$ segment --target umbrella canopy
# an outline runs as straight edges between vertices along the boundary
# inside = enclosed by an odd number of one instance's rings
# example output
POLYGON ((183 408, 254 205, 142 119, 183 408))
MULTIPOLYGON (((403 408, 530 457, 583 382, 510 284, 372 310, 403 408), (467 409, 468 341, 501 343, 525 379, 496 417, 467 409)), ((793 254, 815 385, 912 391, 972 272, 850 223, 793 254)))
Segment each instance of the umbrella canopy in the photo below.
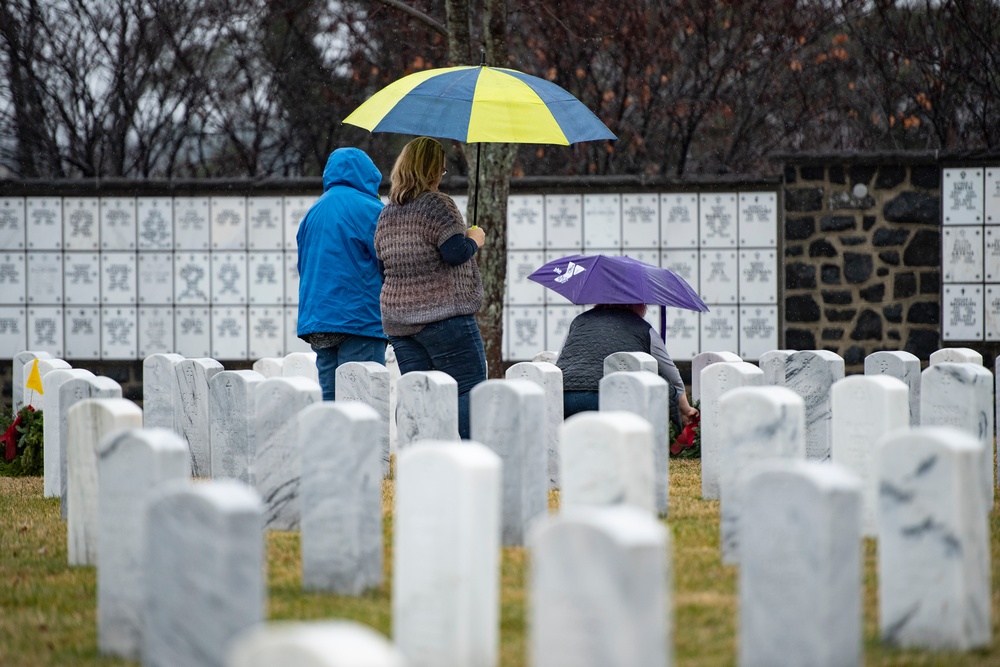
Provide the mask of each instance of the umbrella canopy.
POLYGON ((415 73, 394 82, 371 97, 342 121, 374 132, 391 132, 453 139, 467 143, 495 142, 569 145, 578 142, 606 139, 615 140, 616 136, 584 105, 572 95, 554 83, 514 70, 481 65, 433 69, 415 73))
POLYGON ((700 312, 708 312, 709 308, 690 285, 682 278, 670 270, 650 265, 632 258, 602 255, 572 255, 545 263, 527 278, 555 291, 575 304, 642 304, 668 306, 700 312))

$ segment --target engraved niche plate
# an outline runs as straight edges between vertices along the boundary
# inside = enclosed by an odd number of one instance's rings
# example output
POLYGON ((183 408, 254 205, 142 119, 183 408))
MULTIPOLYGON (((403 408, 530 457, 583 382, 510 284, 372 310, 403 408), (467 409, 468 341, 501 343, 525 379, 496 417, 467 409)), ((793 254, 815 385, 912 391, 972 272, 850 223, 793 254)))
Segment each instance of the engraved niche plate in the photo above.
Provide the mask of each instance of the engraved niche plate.
POLYGON ((297 249, 297 245, 296 236, 299 225, 316 199, 305 197, 284 197, 283 202, 284 228, 284 246, 285 250, 293 250, 297 249))
POLYGON ((174 303, 179 305, 186 304, 207 304, 210 300, 210 257, 208 252, 175 253, 174 264, 175 273, 174 280, 174 303))
POLYGON ((536 305, 544 303, 546 288, 539 284, 529 280, 527 276, 544 264, 544 253, 540 252, 508 252, 507 277, 507 303, 521 305, 536 305))
POLYGON ((76 307, 66 307, 64 313, 64 324, 65 354, 68 359, 100 359, 101 337, 101 322, 100 309, 95 307, 80 308, 76 307))
POLYGON ((985 313, 985 340, 992 341, 1000 340, 1000 285, 985 285, 985 301, 984 305, 985 313))
POLYGON ((273 251, 279 251, 283 249, 283 201, 281 197, 248 197, 247 202, 248 250, 273 251))
POLYGON ((984 233, 984 268, 985 280, 988 282, 1000 282, 1000 227, 986 226, 984 233))
POLYGON ((248 359, 247 309, 243 307, 231 307, 223 306, 212 308, 212 338, 211 343, 212 357, 216 359, 248 359))
POLYGON ((962 285, 943 285, 942 308, 942 334, 943 340, 952 341, 964 341, 983 340, 984 293, 982 285, 974 285, 968 284, 962 285))
POLYGON ((64 304, 69 305, 98 305, 100 301, 100 258, 98 253, 65 252, 63 256, 64 262, 63 274, 64 278, 64 304))
POLYGON ((99 249, 99 234, 100 230, 99 207, 99 200, 95 198, 63 198, 63 228, 64 250, 76 250, 95 251, 99 249))
POLYGON ((101 246, 102 250, 126 250, 135 251, 137 247, 137 225, 136 202, 135 198, 122 197, 118 198, 100 198, 100 224, 101 246))
POLYGON ((26 245, 25 226, 25 206, 24 199, 19 197, 1 197, 0 202, 0 250, 24 250, 26 245))
POLYGON ((211 246, 213 250, 246 250, 247 244, 247 209, 245 197, 211 197, 211 246))
POLYGON ((210 232, 209 213, 209 197, 175 197, 173 201, 174 239, 174 248, 178 250, 204 251, 209 249, 210 232))
POLYGON ((297 336, 297 316, 298 310, 297 306, 285 307, 285 354, 293 352, 313 352, 311 346, 297 336))
POLYGON ((212 303, 219 305, 245 305, 247 301, 247 252, 218 252, 211 254, 212 277, 211 282, 212 303))
POLYGON ((63 321, 63 309, 59 307, 41 306, 41 307, 28 307, 28 332, 27 349, 34 350, 45 350, 57 358, 62 358, 64 354, 63 321))
POLYGON ((247 274, 249 283, 248 300, 250 304, 277 305, 284 303, 284 252, 263 253, 251 251, 248 255, 248 267, 247 274))
MULTIPOLYGON (((578 252, 582 249, 582 195, 545 195, 546 244, 546 248, 578 252)), ((512 339, 512 346, 516 343, 512 339)))
POLYGON ((733 351, 738 349, 739 341, 738 308, 727 306, 713 306, 710 313, 701 313, 701 352, 716 351, 733 351))
POLYGON ((943 220, 943 225, 963 225, 984 224, 984 174, 982 169, 964 168, 943 170, 942 196, 943 220))
POLYGON ((687 310, 667 307, 665 311, 666 324, 665 335, 665 345, 672 359, 676 361, 689 361, 700 352, 700 315, 708 315, 687 310))
POLYGON ((545 309, 540 307, 512 307, 510 311, 510 322, 509 353, 511 361, 518 361, 531 360, 538 352, 545 350, 545 309))
POLYGON ((739 303, 754 304, 773 304, 777 302, 777 256, 774 250, 740 249, 738 258, 739 266, 739 303))
POLYGON ((101 299, 103 305, 135 305, 137 301, 137 254, 128 252, 106 252, 100 254, 101 288, 101 299))
POLYGON ((704 248, 722 248, 736 246, 737 226, 737 196, 733 193, 710 193, 700 195, 699 210, 700 245, 704 248))
POLYGON ((174 313, 174 336, 175 352, 187 357, 209 357, 211 346, 211 334, 210 309, 206 307, 177 307, 174 313))
POLYGON ((762 354, 778 348, 778 315, 776 306, 755 305, 741 307, 739 315, 739 356, 746 361, 757 361, 762 354))
POLYGON ((3 252, 0 256, 0 304, 7 305, 22 305, 26 304, 27 287, 26 280, 27 276, 26 269, 26 252, 3 252))
POLYGON ((284 355, 284 308, 280 306, 249 307, 248 327, 249 339, 249 358, 258 359, 265 357, 275 357, 284 355))
POLYGON ((299 298, 299 275, 297 267, 297 252, 285 252, 285 303, 289 305, 298 304, 299 298))
POLYGON ((174 351, 174 308, 164 306, 162 307, 138 307, 138 347, 139 357, 143 358, 155 353, 169 353, 174 351))
POLYGON ((700 272, 699 252, 692 250, 665 250, 660 252, 660 266, 670 270, 682 278, 697 292, 699 288, 700 272))
POLYGON ((118 307, 113 306, 101 308, 102 332, 102 359, 138 359, 138 349, 137 309, 133 307, 118 307))
POLYGON ((167 252, 144 252, 138 254, 138 292, 140 305, 168 305, 173 303, 174 265, 174 254, 167 252))
POLYGON ((62 227, 62 203, 59 197, 31 197, 26 200, 26 229, 27 249, 32 250, 60 250, 62 246, 62 227))
POLYGON ((27 345, 27 315, 25 306, 0 306, 0 358, 11 359, 20 352, 29 349, 27 345))
POLYGON ((983 280, 984 267, 983 256, 983 226, 951 226, 943 228, 942 237, 942 250, 943 278, 944 282, 975 282, 983 280))
POLYGON ((1000 225, 1000 168, 987 168, 985 180, 985 220, 987 225, 1000 225))
POLYGON ((27 257, 27 292, 29 304, 55 305, 63 303, 63 257, 61 253, 55 252, 28 252, 27 257))
POLYGON ((544 350, 557 351, 561 350, 570 326, 574 318, 585 310, 583 306, 547 306, 545 315, 546 327, 546 334, 544 350))
POLYGON ((751 192, 749 193, 740 193, 738 199, 738 213, 739 245, 743 247, 757 247, 772 248, 777 246, 777 195, 773 192, 751 192))
POLYGON ((627 194, 622 196, 622 230, 623 246, 627 248, 658 248, 660 244, 660 225, 659 196, 654 194, 627 194))
POLYGON ((700 252, 700 295, 707 304, 735 304, 737 300, 738 285, 737 260, 737 252, 733 250, 708 250, 700 252))
POLYGON ((544 198, 540 195, 512 195, 508 197, 507 220, 507 250, 538 250, 544 248, 544 198))
POLYGON ((138 198, 136 206, 137 214, 137 242, 139 250, 171 250, 173 246, 173 206, 172 199, 167 197, 152 198, 138 198))
POLYGON ((699 215, 698 194, 661 194, 660 202, 661 245, 666 248, 676 249, 695 248, 699 245, 699 215))
POLYGON ((616 194, 603 194, 599 195, 583 195, 583 229, 584 247, 589 251, 595 248, 620 248, 622 243, 622 221, 621 196, 616 194))

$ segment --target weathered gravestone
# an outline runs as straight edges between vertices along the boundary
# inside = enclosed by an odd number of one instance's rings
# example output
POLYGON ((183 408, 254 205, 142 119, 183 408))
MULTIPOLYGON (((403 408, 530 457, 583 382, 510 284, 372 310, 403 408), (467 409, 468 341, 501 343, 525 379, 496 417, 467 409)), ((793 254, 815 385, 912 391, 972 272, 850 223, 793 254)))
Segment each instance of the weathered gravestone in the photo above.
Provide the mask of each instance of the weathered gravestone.
POLYGON ((336 374, 335 400, 339 402, 360 402, 372 408, 379 417, 378 430, 382 476, 389 477, 390 468, 390 371, 384 366, 375 362, 348 362, 339 365, 336 374))
POLYGON ((12 409, 15 414, 20 408, 24 407, 24 391, 27 378, 25 374, 25 368, 30 369, 29 363, 36 359, 52 359, 53 357, 48 351, 23 351, 17 353, 12 360, 12 409))
POLYGON ((255 390, 253 466, 249 474, 265 506, 265 528, 276 530, 294 530, 299 528, 300 512, 299 490, 301 471, 301 454, 298 436, 298 412, 322 400, 321 388, 317 383, 305 377, 266 378, 255 390))
POLYGON ((317 356, 316 352, 293 352, 285 355, 282 366, 282 377, 305 377, 312 380, 318 384, 319 380, 318 369, 316 364, 317 356))
POLYGON ((62 487, 62 461, 65 439, 64 423, 66 415, 61 408, 60 387, 73 378, 94 378, 93 372, 83 369, 59 369, 49 372, 42 380, 44 393, 42 404, 45 417, 43 421, 43 472, 44 476, 43 487, 44 497, 61 497, 62 487))
POLYGON ((940 349, 932 353, 929 357, 929 365, 935 365, 939 363, 969 363, 983 365, 983 359, 982 354, 970 348, 962 347, 951 347, 940 349))
POLYGON ((700 407, 702 499, 719 499, 720 476, 722 465, 722 435, 724 424, 730 417, 721 410, 720 400, 728 391, 742 387, 763 386, 763 372, 756 366, 746 362, 739 361, 712 364, 704 369, 701 374, 701 383, 702 397, 700 407))
POLYGON ((182 355, 170 353, 156 353, 146 357, 143 362, 143 396, 144 428, 163 428, 177 431, 177 424, 174 411, 176 399, 179 393, 176 370, 176 365, 185 359, 182 355))
POLYGON ((458 427, 458 387, 456 381, 450 376, 440 371, 417 371, 403 374, 397 383, 397 401, 395 413, 397 428, 398 447, 400 451, 418 440, 426 439, 435 440, 459 440, 458 427))
POLYGON ((513 365, 506 371, 505 379, 521 379, 530 381, 542 388, 544 393, 545 435, 547 446, 547 471, 549 488, 558 488, 560 484, 559 463, 559 435, 564 416, 562 372, 554 363, 544 362, 521 362, 513 365))
POLYGON ((265 357, 256 360, 251 368, 266 378, 273 377, 279 377, 283 376, 283 371, 284 357, 265 357))
POLYGON ((991 598, 988 512, 980 489, 982 457, 980 441, 966 432, 949 427, 922 427, 887 435, 879 445, 879 508, 878 515, 879 619, 882 641, 895 646, 939 650, 966 650, 990 645, 991 639, 991 598))
POLYGON ((647 371, 653 373, 657 373, 658 368, 656 359, 652 355, 642 352, 617 352, 609 355, 604 359, 603 374, 606 376, 611 373, 620 372, 628 372, 647 371))
POLYGON ((691 385, 692 401, 697 403, 701 398, 701 374, 704 368, 716 363, 742 362, 742 359, 736 354, 731 352, 721 351, 701 352, 693 357, 691 364, 691 385))
POLYGON ((298 436, 301 453, 301 526, 302 582, 304 588, 344 595, 357 595, 382 583, 383 568, 382 519, 382 468, 379 414, 363 403, 322 401, 308 406, 298 413, 298 436))
POLYGON ((188 478, 190 474, 189 454, 186 443, 170 429, 137 429, 119 432, 103 439, 99 446, 98 461, 97 592, 98 646, 101 653, 137 660, 141 652, 142 614, 142 561, 145 542, 147 502, 153 489, 161 482, 188 478))
POLYGON ((901 351, 881 351, 869 355, 865 358, 864 369, 865 376, 873 376, 884 375, 897 378, 908 387, 908 399, 909 421, 910 426, 920 425, 921 366, 919 358, 910 353, 901 351))
POLYGON ((470 439, 487 447, 499 456, 503 465, 502 488, 502 545, 507 546, 523 546, 526 533, 532 523, 548 513, 547 450, 544 429, 540 428, 544 421, 544 391, 531 381, 515 380, 488 380, 475 386, 470 393, 470 439))
POLYGON ((909 404, 907 386, 900 380, 887 376, 854 375, 837 382, 832 389, 832 461, 852 471, 862 483, 862 529, 865 536, 875 537, 877 533, 876 517, 878 490, 876 463, 876 444, 882 436, 894 430, 909 427, 909 404))
POLYGON ((760 355, 758 359, 758 367, 764 372, 764 377, 763 384, 769 386, 784 386, 787 360, 797 350, 771 350, 760 355))
POLYGON ((804 404, 801 397, 785 387, 775 386, 734 388, 720 398, 720 410, 727 416, 723 423, 721 437, 719 488, 720 492, 720 540, 723 564, 738 564, 740 537, 740 526, 746 473, 754 463, 774 459, 805 460, 805 435, 804 404))
POLYGON ((247 484, 251 483, 250 475, 255 437, 254 432, 255 423, 254 414, 255 407, 254 396, 256 389, 266 378, 256 371, 219 371, 209 381, 209 449, 211 457, 211 477, 237 479, 247 484))
POLYGON ((400 652, 381 634, 369 627, 357 622, 344 620, 301 622, 274 622, 258 625, 238 637, 231 645, 225 667, 275 667, 284 665, 296 667, 406 667, 407 663, 400 652))
POLYGON ((72 406, 68 411, 67 470, 67 502, 68 506, 67 541, 69 566, 97 565, 98 495, 98 468, 97 461, 99 445, 103 439, 119 431, 142 428, 142 411, 134 402, 120 398, 87 398, 72 406))
POLYGON ((192 467, 192 477, 211 477, 210 427, 209 429, 210 404, 209 381, 224 369, 220 362, 209 358, 182 359, 175 366, 178 390, 174 400, 175 429, 189 445, 192 467))
POLYGON ((392 607, 393 639, 412 667, 494 667, 497 663, 499 624, 499 558, 501 527, 501 460, 491 450, 475 442, 422 441, 399 452, 394 521, 394 561, 392 607))
POLYGON ((58 414, 60 441, 58 446, 60 487, 59 494, 61 502, 61 518, 67 521, 69 504, 68 489, 68 469, 69 425, 68 414, 70 409, 79 402, 89 398, 98 399, 122 399, 122 388, 118 383, 107 377, 90 374, 71 378, 63 383, 58 389, 59 395, 59 410, 58 414))
MULTIPOLYGON (((36 360, 31 360, 24 364, 22 370, 23 380, 25 384, 22 388, 23 393, 22 398, 23 406, 30 406, 37 410, 43 409, 44 395, 33 389, 28 388, 26 385, 30 378, 31 370, 36 360)), ((42 380, 42 387, 44 393, 44 379, 50 371, 72 368, 70 364, 62 359, 47 358, 37 359, 39 375, 42 380)))
POLYGON ((594 506, 631 505, 655 514, 654 441, 652 426, 646 420, 631 412, 615 411, 577 413, 565 421, 561 434, 562 488, 560 498, 560 509, 594 506))
POLYGON ((991 512, 994 502, 994 452, 993 419, 995 410, 993 392, 994 379, 990 371, 978 364, 941 362, 926 368, 922 373, 921 418, 922 426, 954 426, 969 433, 982 444, 981 461, 979 467, 980 487, 984 495, 986 512, 991 512))
POLYGON ((669 498, 669 386, 665 379, 653 373, 633 372, 614 372, 603 377, 599 386, 599 408, 600 412, 615 411, 632 412, 646 420, 651 425, 654 442, 653 471, 655 490, 655 505, 658 515, 666 517, 668 510, 669 498))
POLYGON ((814 462, 772 460, 756 464, 745 480, 740 528, 739 617, 739 665, 764 667, 839 666, 862 664, 862 597, 861 492, 859 480, 839 466, 814 462))
POLYGON ((264 620, 267 594, 263 529, 263 505, 254 490, 235 480, 215 480, 196 484, 174 482, 162 484, 149 500, 142 574, 143 592, 142 664, 146 667, 175 667, 181 665, 212 667, 224 665, 226 648, 236 636, 264 620))
POLYGON ((830 460, 832 443, 831 426, 832 407, 830 397, 833 384, 844 378, 844 359, 833 352, 822 350, 808 350, 793 353, 786 364, 786 379, 785 386, 802 396, 805 406, 806 432, 806 454, 808 460, 819 461, 830 460))
POLYGON ((559 354, 558 351, 542 351, 534 355, 531 361, 534 362, 545 362, 555 365, 558 359, 559 354))
POLYGON ((530 664, 549 667, 604 667, 610 665, 628 665, 632 667, 665 667, 671 663, 671 640, 670 559, 669 538, 665 526, 646 512, 631 506, 579 508, 547 518, 532 531, 530 539, 530 610, 528 632, 530 664))

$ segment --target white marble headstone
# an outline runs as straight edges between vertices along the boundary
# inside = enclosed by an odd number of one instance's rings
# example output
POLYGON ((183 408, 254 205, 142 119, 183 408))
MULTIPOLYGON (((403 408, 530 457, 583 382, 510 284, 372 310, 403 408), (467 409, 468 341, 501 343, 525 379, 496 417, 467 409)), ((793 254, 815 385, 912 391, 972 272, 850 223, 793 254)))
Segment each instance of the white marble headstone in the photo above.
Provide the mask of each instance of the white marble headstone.
POLYGON ((712 364, 721 363, 741 362, 742 360, 738 355, 732 352, 720 351, 722 352, 711 351, 707 352, 702 352, 694 356, 691 362, 691 389, 692 401, 697 403, 701 398, 701 374, 702 370, 712 364))
POLYGON ((808 350, 792 353, 786 364, 786 373, 785 386, 799 394, 804 399, 806 414, 806 452, 808 460, 825 461, 830 459, 832 439, 831 432, 831 389, 834 383, 844 378, 844 359, 837 354, 826 350, 808 350))
POLYGON ((988 512, 979 488, 982 445, 974 436, 950 427, 921 427, 888 434, 878 445, 879 500, 878 515, 879 622, 882 642, 898 647, 964 651, 991 644, 991 596, 988 512))
POLYGON ((210 427, 210 405, 209 380, 224 369, 221 363, 211 358, 198 358, 196 359, 183 359, 177 362, 174 368, 177 380, 178 392, 174 399, 175 431, 183 437, 188 444, 191 453, 192 477, 211 477, 210 427))
POLYGON ((360 402, 372 408, 379 417, 378 433, 382 475, 388 478, 390 469, 390 371, 384 366, 376 362, 349 362, 338 365, 336 375, 335 400, 339 402, 360 402))
POLYGON ((252 464, 255 419, 254 414, 255 405, 254 396, 256 389, 266 378, 253 370, 219 371, 209 381, 209 407, 210 469, 212 478, 233 478, 250 485, 250 468, 252 464))
POLYGON ((142 564, 145 541, 147 503, 152 489, 158 484, 168 480, 187 479, 190 472, 189 457, 186 444, 176 433, 163 429, 138 429, 115 433, 99 442, 98 461, 97 587, 98 647, 102 655, 112 655, 137 660, 141 650, 142 618, 142 564))
POLYGON ((499 632, 499 610, 502 464, 499 457, 486 447, 474 442, 423 441, 400 451, 395 495, 392 615, 393 639, 412 667, 494 667, 497 663, 499 632))
POLYGON ((44 497, 60 497, 62 488, 62 467, 61 463, 65 434, 64 428, 65 412, 61 407, 61 386, 73 378, 94 377, 90 371, 83 369, 55 369, 42 378, 44 393, 42 400, 42 408, 46 417, 43 421, 43 459, 44 480, 43 487, 44 497))
POLYGON ((804 666, 827 667, 862 664, 862 588, 861 491, 859 480, 839 466, 814 462, 772 460, 755 464, 755 470, 748 473, 744 488, 739 551, 739 665, 804 666))
POLYGON ((507 546, 523 546, 531 524, 547 513, 548 493, 547 471, 548 455, 545 430, 539 426, 545 422, 545 392, 537 384, 525 380, 514 379, 510 380, 488 380, 475 386, 470 393, 470 434, 472 440, 486 446, 500 457, 503 465, 502 488, 502 545, 507 546))
POLYGON ((546 362, 555 365, 558 359, 558 351, 546 350, 533 355, 532 362, 546 362))
POLYGON ((878 483, 876 469, 877 442, 884 435, 894 430, 910 427, 908 389, 902 381, 890 376, 853 375, 835 383, 832 388, 832 461, 852 471, 862 481, 862 529, 865 536, 875 537, 877 533, 876 515, 878 492, 878 483))
POLYGON ((656 513, 654 469, 654 440, 653 429, 649 422, 633 413, 620 411, 602 411, 598 412, 581 412, 567 419, 562 428, 560 442, 562 485, 559 507, 566 509, 582 506, 604 506, 628 504, 652 513, 656 513))
MULTIPOLYGON (((30 374, 35 360, 31 360, 24 364, 22 368, 22 374, 24 385, 22 385, 23 406, 30 406, 36 409, 43 409, 44 395, 26 386, 30 378, 30 374)), ((44 379, 47 374, 52 371, 62 369, 70 369, 71 365, 62 359, 42 358, 38 360, 38 369, 39 375, 42 380, 42 386, 43 392, 45 387, 44 383, 44 379)))
POLYGON ((185 358, 175 353, 156 353, 146 357, 143 362, 143 398, 144 428, 164 428, 172 430, 176 428, 174 413, 174 402, 179 393, 175 366, 185 358))
POLYGON ((937 350, 930 355, 929 360, 929 365, 933 365, 944 362, 955 363, 970 363, 983 365, 983 358, 982 354, 970 348, 958 347, 949 347, 937 350))
POLYGON ((319 383, 319 379, 318 370, 316 365, 317 355, 315 352, 293 352, 285 355, 282 367, 282 376, 287 377, 305 377, 319 383))
POLYGON ((559 465, 559 436, 564 416, 562 372, 553 362, 541 361, 515 363, 505 373, 506 379, 524 379, 535 383, 543 389, 545 396, 545 433, 548 452, 547 470, 549 488, 558 488, 560 484, 559 465))
POLYGON ((271 667, 288 664, 293 659, 295 667, 406 667, 407 663, 399 651, 387 638, 371 628, 358 622, 345 620, 299 622, 274 622, 258 625, 238 637, 231 645, 225 665, 229 667, 271 667))
POLYGON ((865 358, 864 373, 868 376, 887 375, 901 380, 908 387, 909 414, 909 425, 916 426, 920 424, 921 367, 919 358, 912 354, 904 351, 881 351, 870 354, 865 358))
POLYGON ((658 514, 665 517, 669 509, 669 385, 662 377, 653 373, 620 371, 604 375, 599 386, 599 411, 624 411, 634 413, 646 420, 651 426, 654 440, 654 458, 653 471, 655 487, 655 506, 658 514))
POLYGON ((642 352, 617 352, 607 356, 604 360, 604 374, 605 376, 611 373, 625 371, 645 371, 657 373, 657 361, 652 355, 642 352))
POLYGON ((758 361, 758 366, 764 373, 764 385, 785 386, 785 371, 788 358, 797 350, 771 350, 760 355, 758 361))
POLYGON ((28 377, 24 374, 26 367, 29 372, 31 367, 26 365, 35 359, 51 359, 54 357, 47 351, 37 350, 39 351, 24 351, 16 353, 12 360, 12 407, 15 412, 24 406, 24 399, 25 383, 28 377))
POLYGON ((267 378, 274 377, 283 377, 283 371, 284 357, 266 357, 255 360, 252 369, 267 378))
POLYGON ((301 453, 301 508, 302 584, 305 589, 344 595, 361 595, 365 590, 381 585, 383 573, 382 514, 382 464, 380 436, 380 417, 370 406, 357 402, 328 402, 320 401, 298 412, 298 436, 301 453))
POLYGON ((242 632, 264 621, 267 592, 265 542, 263 531, 263 505, 254 490, 234 480, 214 480, 204 483, 173 482, 162 484, 149 500, 143 564, 143 609, 142 664, 147 667, 174 667, 180 665, 223 666, 228 644, 242 632))
POLYGON ((450 376, 440 371, 417 371, 403 374, 397 382, 397 402, 395 411, 398 445, 400 450, 421 439, 442 440, 459 440, 458 427, 458 390, 456 381, 450 376))
POLYGON ((701 385, 702 395, 700 407, 701 465, 702 499, 720 499, 720 478, 723 465, 723 446, 722 441, 725 423, 732 418, 722 410, 721 399, 728 391, 743 387, 760 387, 764 385, 764 373, 756 366, 747 362, 738 361, 711 364, 701 371, 701 385))
POLYGON ((528 628, 528 649, 530 664, 557 667, 604 667, 610 665, 627 665, 635 667, 665 667, 671 663, 672 627, 670 535, 664 525, 642 510, 627 506, 582 508, 546 518, 530 535, 530 569, 529 579, 531 606, 528 628))

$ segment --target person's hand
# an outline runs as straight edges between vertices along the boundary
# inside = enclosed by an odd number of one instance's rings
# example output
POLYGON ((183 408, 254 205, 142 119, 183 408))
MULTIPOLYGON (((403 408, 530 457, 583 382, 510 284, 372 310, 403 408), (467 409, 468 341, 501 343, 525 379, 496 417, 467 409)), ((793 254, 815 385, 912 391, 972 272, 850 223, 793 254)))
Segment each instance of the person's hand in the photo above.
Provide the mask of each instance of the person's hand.
POLYGON ((688 411, 681 410, 681 414, 682 426, 686 426, 699 416, 699 411, 693 407, 686 410, 688 411))
POLYGON ((485 232, 479 226, 473 226, 467 230, 466 236, 474 241, 478 247, 482 247, 485 242, 485 232))

